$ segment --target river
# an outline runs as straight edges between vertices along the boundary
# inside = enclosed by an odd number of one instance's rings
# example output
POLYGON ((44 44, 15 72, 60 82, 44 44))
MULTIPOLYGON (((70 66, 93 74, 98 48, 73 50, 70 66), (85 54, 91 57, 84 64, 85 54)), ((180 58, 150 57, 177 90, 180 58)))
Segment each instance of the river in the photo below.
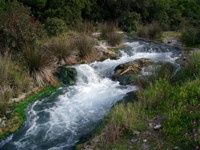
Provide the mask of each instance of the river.
POLYGON ((141 58, 149 58, 155 61, 161 61, 175 63, 175 60, 181 56, 181 52, 177 48, 169 46, 165 46, 158 44, 143 42, 141 41, 129 40, 124 43, 128 46, 120 50, 120 57, 114 60, 108 59, 101 62, 94 62, 87 64, 74 65, 73 67, 77 70, 77 80, 75 85, 69 86, 64 86, 55 91, 52 95, 41 100, 38 100, 28 106, 26 110, 27 120, 20 129, 0 142, 0 149, 3 150, 69 150, 74 149, 75 144, 79 142, 80 138, 89 133, 100 123, 101 119, 105 117, 112 106, 124 97, 128 93, 137 89, 137 87, 133 85, 120 85, 118 81, 113 81, 111 78, 115 68, 117 65, 132 61, 141 58))

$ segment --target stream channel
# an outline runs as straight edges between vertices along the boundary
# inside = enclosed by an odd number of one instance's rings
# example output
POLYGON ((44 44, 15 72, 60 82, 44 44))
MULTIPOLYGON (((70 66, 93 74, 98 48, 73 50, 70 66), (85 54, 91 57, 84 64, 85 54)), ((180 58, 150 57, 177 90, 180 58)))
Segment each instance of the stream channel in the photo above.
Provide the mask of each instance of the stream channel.
POLYGON ((140 41, 132 40, 128 40, 124 43, 128 47, 120 49, 120 57, 114 60, 108 59, 100 62, 98 61, 87 64, 82 64, 71 66, 75 68, 77 72, 77 80, 75 85, 59 87, 52 95, 41 100, 38 100, 28 106, 25 111, 27 115, 27 119, 26 121, 19 130, 0 141, 0 150, 69 150, 74 149, 74 147, 82 137, 94 130, 95 128, 107 114, 108 112, 114 104, 122 99, 131 91, 137 90, 137 87, 133 85, 120 85, 120 83, 111 79, 113 73, 116 66, 141 58, 149 58, 156 62, 160 61, 172 63, 176 65, 176 61, 175 60, 181 57, 181 52, 178 48, 140 41))

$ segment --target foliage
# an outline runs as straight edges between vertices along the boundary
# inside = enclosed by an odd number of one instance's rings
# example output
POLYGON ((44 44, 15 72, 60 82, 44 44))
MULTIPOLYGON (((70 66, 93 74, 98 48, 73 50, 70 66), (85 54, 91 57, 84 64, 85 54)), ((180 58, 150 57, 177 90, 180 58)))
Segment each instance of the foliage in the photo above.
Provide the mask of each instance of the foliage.
POLYGON ((120 19, 119 24, 119 26, 122 30, 126 32, 137 31, 137 27, 139 23, 140 19, 140 15, 135 12, 124 12, 120 19))
POLYGON ((77 48, 79 57, 82 58, 89 57, 93 54, 94 50, 94 46, 96 42, 92 39, 89 37, 85 35, 80 36, 77 40, 75 40, 74 44, 76 45, 73 45, 77 48))
POLYGON ((26 69, 22 67, 17 63, 11 60, 11 56, 8 55, 8 53, 5 53, 4 56, 1 56, 0 54, 0 114, 5 113, 8 101, 9 101, 11 97, 16 97, 20 94, 29 90, 30 83, 28 73, 27 75, 26 69))
POLYGON ((20 3, 19 3, 15 1, 13 2, 8 2, 4 11, 0 12, 0 46, 5 47, 7 46, 11 48, 19 50, 19 49, 23 47, 24 43, 28 43, 30 44, 34 43, 35 40, 43 36, 44 34, 42 27, 42 26, 39 21, 35 20, 34 19, 34 18, 30 16, 30 10, 26 8, 20 3))
POLYGON ((23 51, 22 54, 22 58, 25 64, 29 70, 29 72, 31 76, 39 86, 40 86, 50 83, 48 84, 52 84, 56 83, 56 80, 53 74, 55 71, 55 62, 56 62, 55 58, 45 51, 43 47, 38 47, 34 48, 27 46, 25 46, 23 51))
POLYGON ((62 33, 67 30, 65 29, 67 28, 65 23, 62 19, 56 18, 47 18, 46 22, 45 23, 45 28, 48 34, 51 35, 57 35, 62 33))
POLYGON ((54 56, 58 59, 58 63, 62 65, 66 64, 67 60, 67 59, 71 54, 74 48, 73 40, 69 39, 65 40, 62 40, 58 38, 54 38, 56 39, 53 39, 49 45, 47 45, 47 48, 53 55, 54 56))
POLYGON ((47 2, 47 0, 18 0, 29 6, 37 9, 41 10, 46 6, 47 2))
POLYGON ((140 26, 137 32, 137 34, 139 37, 153 39, 157 39, 161 37, 162 35, 162 31, 160 27, 157 23, 151 23, 153 24, 149 24, 145 26, 140 26))
POLYGON ((185 45, 190 46, 194 46, 200 44, 200 29, 196 28, 198 29, 191 27, 187 29, 185 29, 187 30, 183 32, 181 36, 182 41, 185 45))

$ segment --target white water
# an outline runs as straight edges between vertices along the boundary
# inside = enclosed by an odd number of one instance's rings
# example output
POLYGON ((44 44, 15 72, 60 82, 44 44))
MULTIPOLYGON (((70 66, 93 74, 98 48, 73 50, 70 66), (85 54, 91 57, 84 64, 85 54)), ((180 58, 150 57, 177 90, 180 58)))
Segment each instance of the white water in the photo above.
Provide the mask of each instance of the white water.
POLYGON ((92 131, 102 118, 106 116, 112 105, 123 98, 127 93, 136 90, 136 86, 122 86, 117 82, 110 79, 115 67, 120 64, 135 60, 141 58, 150 58, 156 61, 168 61, 173 63, 177 58, 178 55, 175 55, 172 47, 171 49, 165 48, 165 52, 158 52, 151 49, 146 53, 144 49, 147 47, 146 43, 134 42, 125 43, 128 47, 121 51, 121 57, 117 60, 112 60, 108 59, 102 62, 94 62, 90 64, 85 64, 72 66, 76 68, 78 75, 76 85, 68 87, 63 87, 49 97, 34 103, 27 108, 27 121, 18 131, 11 135, 6 139, 0 142, 0 149, 5 150, 65 150, 72 149, 75 144, 79 141, 81 137, 92 131))

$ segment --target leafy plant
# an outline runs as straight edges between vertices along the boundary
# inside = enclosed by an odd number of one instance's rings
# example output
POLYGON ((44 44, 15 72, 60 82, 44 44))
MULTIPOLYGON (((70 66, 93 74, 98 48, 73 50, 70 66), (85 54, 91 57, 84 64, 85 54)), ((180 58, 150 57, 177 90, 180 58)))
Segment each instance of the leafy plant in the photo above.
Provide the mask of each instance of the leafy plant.
POLYGON ((181 39, 184 44, 188 46, 194 46, 200 44, 200 30, 193 27, 189 27, 191 28, 185 29, 187 30, 183 32, 181 36, 181 39))
POLYGON ((66 31, 67 26, 66 26, 65 22, 61 19, 54 17, 56 18, 47 18, 46 22, 45 23, 45 28, 48 34, 51 35, 57 35, 63 33, 65 31, 66 31))
POLYGON ((122 30, 126 32, 137 31, 137 28, 141 17, 140 16, 140 15, 135 12, 124 12, 122 16, 121 17, 120 21, 119 22, 119 26, 122 30))
POLYGON ((20 50, 24 45, 24 43, 33 44, 35 40, 39 39, 45 35, 42 26, 39 21, 30 16, 30 9, 26 8, 20 3, 16 1, 12 2, 7 2, 6 6, 4 11, 0 12, 0 46, 5 47, 7 46, 11 48, 16 50, 20 50))

